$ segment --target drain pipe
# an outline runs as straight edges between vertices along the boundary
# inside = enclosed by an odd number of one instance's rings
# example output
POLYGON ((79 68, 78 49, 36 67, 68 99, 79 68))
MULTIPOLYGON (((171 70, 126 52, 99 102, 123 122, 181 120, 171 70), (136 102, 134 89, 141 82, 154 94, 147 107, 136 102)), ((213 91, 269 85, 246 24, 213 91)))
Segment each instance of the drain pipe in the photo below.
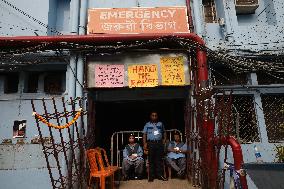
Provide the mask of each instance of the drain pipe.
MULTIPOLYGON (((67 65, 68 81, 68 97, 76 98, 76 90, 75 86, 76 80, 76 64, 77 58, 75 54, 71 52, 70 57, 70 63, 68 67, 67 65)), ((71 0, 70 5, 70 33, 76 35, 78 34, 78 27, 79 9, 79 1, 77 0, 71 0)), ((75 37, 77 36, 72 36, 75 37)), ((60 37, 59 35, 58 37, 60 37)))
MULTIPOLYGON (((85 97, 84 96, 84 64, 85 64, 84 60, 84 56, 80 53, 78 56, 77 67, 77 72, 76 91, 76 97, 81 98, 85 97)), ((81 0, 80 12, 79 31, 79 35, 85 35, 86 29, 86 24, 88 5, 88 1, 86 0, 81 0)), ((85 118, 84 117, 83 115, 82 117, 78 119, 78 128, 80 137, 82 137, 83 133, 83 126, 82 121, 84 121, 85 124, 87 120, 83 120, 81 120, 85 118)), ((84 110, 86 109, 85 104, 83 99, 82 101, 82 107, 84 110)), ((79 107, 79 105, 76 106, 79 107)))
MULTIPOLYGON (((80 53, 78 57, 77 68, 77 73, 76 90, 76 97, 83 97, 84 72, 84 59, 80 53)), ((79 35, 85 35, 85 33, 87 14, 88 5, 87 0, 81 0, 80 14, 79 31, 79 35)))
POLYGON ((242 189, 248 189, 246 177, 246 175, 242 168, 243 160, 243 158, 241 146, 235 138, 231 136, 227 136, 229 137, 220 137, 222 138, 216 137, 214 141, 213 141, 215 146, 221 143, 223 145, 229 145, 231 148, 233 153, 234 165, 235 169, 240 175, 240 182, 241 180, 242 189))
MULTIPOLYGON (((77 57, 76 54, 71 52, 70 55, 70 62, 68 66, 67 64, 68 84, 68 101, 70 101, 70 98, 75 99, 76 95, 76 77, 77 73, 76 68, 77 57)), ((71 0, 70 3, 70 33, 74 35, 75 38, 78 33, 78 29, 79 9, 79 1, 77 0, 71 0)), ((68 157, 69 160, 68 167, 70 167, 69 173, 66 167, 66 172, 65 175, 69 176, 67 177, 72 177, 72 171, 73 163, 72 158, 73 160, 73 154, 72 150, 69 150, 68 157)), ((71 140, 75 141, 76 136, 74 134, 74 126, 72 126, 71 128, 70 126, 71 137, 70 141, 71 140)), ((68 107, 68 111, 72 111, 72 106, 68 107)), ((71 183, 68 183, 68 188, 71 188, 71 183)), ((64 135, 68 136, 66 129, 64 135)), ((65 164, 62 165, 66 166, 65 164)))
POLYGON ((187 13, 188 21, 189 28, 192 33, 194 29, 193 25, 192 16, 191 8, 190 1, 190 0, 186 0, 187 13))
POLYGON ((202 22, 203 23, 202 19, 203 19, 200 9, 201 9, 201 2, 203 1, 197 0, 192 0, 192 6, 194 17, 195 29, 195 33, 200 36, 204 35, 203 34, 203 26, 202 22))

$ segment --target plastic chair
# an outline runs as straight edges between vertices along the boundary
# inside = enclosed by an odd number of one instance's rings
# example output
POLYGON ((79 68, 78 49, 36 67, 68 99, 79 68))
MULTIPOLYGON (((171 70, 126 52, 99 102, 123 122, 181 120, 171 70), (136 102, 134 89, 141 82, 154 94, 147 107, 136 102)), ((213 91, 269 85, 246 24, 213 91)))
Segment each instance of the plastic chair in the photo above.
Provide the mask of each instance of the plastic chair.
POLYGON ((104 156, 104 160, 103 162, 107 163, 105 164, 104 165, 104 169, 114 171, 114 172, 120 169, 118 166, 110 166, 107 155, 106 150, 102 148, 98 147, 96 147, 95 150, 96 150, 100 153, 103 158, 104 156))
POLYGON ((88 186, 89 184, 89 188, 91 188, 92 178, 98 178, 99 180, 100 187, 101 189, 105 189, 106 182, 105 184, 106 177, 111 177, 111 188, 113 189, 114 185, 114 171, 110 169, 105 169, 105 168, 102 156, 100 151, 94 149, 90 149, 86 151, 86 153, 90 167, 90 176, 88 186))

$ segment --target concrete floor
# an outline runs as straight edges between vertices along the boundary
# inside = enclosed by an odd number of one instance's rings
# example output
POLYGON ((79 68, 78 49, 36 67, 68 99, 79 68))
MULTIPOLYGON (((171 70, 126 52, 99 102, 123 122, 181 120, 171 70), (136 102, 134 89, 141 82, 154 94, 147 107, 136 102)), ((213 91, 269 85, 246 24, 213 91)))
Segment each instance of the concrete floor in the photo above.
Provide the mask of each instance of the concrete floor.
POLYGON ((120 185, 119 189, 197 189, 197 187, 193 187, 187 180, 174 179, 170 179, 167 181, 154 180, 154 182, 150 182, 150 183, 145 179, 143 180, 136 180, 124 181, 120 183, 120 185))

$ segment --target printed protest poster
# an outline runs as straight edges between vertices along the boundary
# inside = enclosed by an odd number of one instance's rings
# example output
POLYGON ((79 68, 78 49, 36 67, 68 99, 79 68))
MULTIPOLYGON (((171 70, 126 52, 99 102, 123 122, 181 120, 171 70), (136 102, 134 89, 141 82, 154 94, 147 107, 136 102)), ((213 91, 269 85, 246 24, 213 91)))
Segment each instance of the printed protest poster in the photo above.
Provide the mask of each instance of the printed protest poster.
POLYGON ((129 86, 130 88, 135 87, 153 87, 158 86, 158 76, 157 65, 153 64, 146 64, 142 65, 132 65, 128 66, 128 80, 129 86))
POLYGON ((177 56, 179 57, 161 57, 160 59, 161 69, 162 81, 162 85, 174 86, 178 86, 185 85, 184 65, 184 60, 182 56, 177 56))
POLYGON ((95 66, 95 87, 110 88, 119 87, 123 87, 124 85, 124 65, 97 64, 95 66))

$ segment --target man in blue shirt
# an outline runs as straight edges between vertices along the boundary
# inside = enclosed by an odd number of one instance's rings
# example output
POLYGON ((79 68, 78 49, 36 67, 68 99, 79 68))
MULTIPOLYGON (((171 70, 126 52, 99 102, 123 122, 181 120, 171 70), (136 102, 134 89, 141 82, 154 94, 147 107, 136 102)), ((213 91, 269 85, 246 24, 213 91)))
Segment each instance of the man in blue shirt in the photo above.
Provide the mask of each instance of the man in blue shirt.
POLYGON ((129 138, 129 143, 125 148, 123 151, 122 174, 123 172, 124 180, 128 180, 129 178, 129 171, 133 166, 135 169, 135 174, 139 180, 140 179, 142 178, 144 164, 143 155, 143 151, 141 147, 138 143, 135 143, 135 139, 133 135, 130 135, 129 138))
POLYGON ((166 181, 167 180, 163 175, 163 164, 164 148, 164 144, 166 140, 166 134, 164 126, 162 123, 158 121, 158 116, 157 112, 153 111, 150 115, 150 121, 145 124, 143 131, 143 138, 144 150, 148 150, 149 170, 149 174, 148 181, 151 182, 153 181, 155 176, 160 180, 166 181))
POLYGON ((178 177, 183 178, 185 173, 186 165, 186 159, 185 154, 187 153, 188 149, 187 150, 187 145, 180 141, 180 135, 177 131, 175 134, 174 132, 174 141, 171 141, 168 146, 168 152, 166 160, 168 165, 176 171, 178 177))

